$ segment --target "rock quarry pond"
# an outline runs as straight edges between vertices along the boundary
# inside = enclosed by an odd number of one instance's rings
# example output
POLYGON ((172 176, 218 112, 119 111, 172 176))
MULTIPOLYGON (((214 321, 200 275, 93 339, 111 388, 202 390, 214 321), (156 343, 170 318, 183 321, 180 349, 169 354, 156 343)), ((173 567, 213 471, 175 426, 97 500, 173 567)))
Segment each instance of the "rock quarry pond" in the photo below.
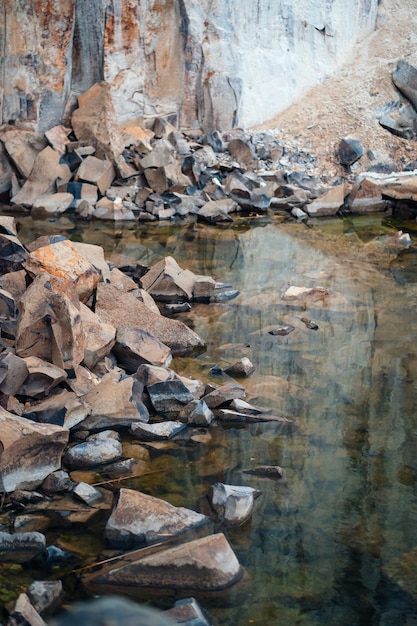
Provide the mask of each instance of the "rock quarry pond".
MULTIPOLYGON (((176 372, 205 381, 220 382, 214 366, 224 368, 246 355, 256 367, 252 375, 239 381, 246 388, 246 400, 294 421, 294 427, 283 429, 280 423, 228 424, 195 429, 192 437, 152 446, 144 474, 116 481, 116 486, 139 490, 165 500, 210 515, 207 494, 213 484, 246 485, 262 491, 249 521, 237 528, 223 529, 244 570, 243 579, 220 594, 198 600, 219 626, 263 625, 382 624, 391 626, 416 623, 417 563, 417 430, 416 426, 417 328, 417 227, 415 221, 400 222, 384 214, 287 222, 273 216, 235 218, 234 224, 212 226, 189 220, 138 225, 91 223, 85 226, 66 217, 43 221, 15 217, 20 240, 27 244, 40 235, 60 233, 72 240, 103 246, 107 260, 120 253, 148 266, 170 254, 180 266, 230 284, 241 293, 234 299, 208 304, 194 303, 190 311, 176 315, 208 343, 206 351, 194 357, 175 358, 171 365, 176 372), (282 466, 285 475, 279 480, 243 472, 257 466, 282 466), (411 247, 398 249, 391 236, 401 229, 411 234, 411 247), (308 288, 292 299, 282 297, 290 287, 308 288), (287 334, 275 330, 293 327, 287 334)), ((105 517, 80 529, 46 530, 48 546, 53 543, 77 558, 52 565, 49 571, 18 571, 16 578, 62 579, 68 601, 87 597, 74 571, 102 558, 105 517)), ((95 484, 101 481, 97 473, 76 471, 75 479, 95 484)), ((171 608, 175 597, 150 598, 152 606, 171 608)), ((0 576, 14 577, 6 563, 0 570, 0 576)))

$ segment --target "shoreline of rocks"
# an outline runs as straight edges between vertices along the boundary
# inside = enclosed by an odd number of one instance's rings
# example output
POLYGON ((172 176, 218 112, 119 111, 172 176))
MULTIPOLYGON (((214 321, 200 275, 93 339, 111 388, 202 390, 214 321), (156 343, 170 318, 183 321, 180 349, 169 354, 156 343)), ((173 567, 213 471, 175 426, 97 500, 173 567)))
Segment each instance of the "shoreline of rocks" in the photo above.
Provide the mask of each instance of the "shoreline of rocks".
MULTIPOLYGON (((41 236, 27 247, 19 241, 13 216, 0 216, 0 322, 0 442, 1 446, 0 489, 4 505, 0 531, 0 562, 28 564, 59 557, 61 550, 46 540, 49 529, 89 523, 100 512, 108 517, 102 542, 119 558, 105 571, 90 576, 87 584, 106 590, 110 584, 123 591, 132 584, 149 589, 175 589, 182 594, 204 592, 215 593, 237 582, 244 572, 223 533, 224 528, 244 524, 250 517, 260 492, 245 485, 212 485, 210 516, 170 504, 133 489, 108 489, 105 484, 96 486, 70 476, 75 472, 90 471, 120 480, 146 472, 147 446, 188 441, 195 431, 209 430, 211 426, 262 423, 271 424, 283 435, 293 432, 295 423, 246 402, 243 380, 255 371, 246 355, 225 369, 217 368, 220 383, 207 383, 180 375, 170 368, 172 356, 195 354, 205 349, 204 341, 181 321, 162 315, 158 306, 198 302, 210 307, 215 302, 236 297, 239 291, 180 267, 170 256, 148 268, 131 266, 137 281, 105 259, 102 247, 72 242, 62 236, 41 236), (131 439, 144 458, 123 456, 122 437, 131 439), (145 556, 140 549, 159 544, 157 556, 145 556), (137 560, 131 555, 139 548, 137 560)), ((34 625, 62 601, 62 583, 51 587, 48 581, 36 581, 43 603, 33 601, 30 590, 7 604, 10 626, 24 619, 34 625)), ((282 479, 282 468, 247 468, 271 479, 282 479)))
MULTIPOLYGON (((71 127, 56 126, 43 133, 18 122, 0 127, 0 195, 9 213, 28 212, 34 217, 47 218, 71 212, 79 219, 91 219, 136 222, 166 220, 194 215, 197 219, 213 223, 231 222, 235 212, 278 214, 291 219, 304 220, 314 217, 388 211, 405 202, 415 215, 417 161, 402 165, 403 171, 396 171, 395 164, 375 162, 367 173, 357 169, 364 148, 355 137, 342 137, 334 161, 339 165, 340 177, 334 180, 314 175, 315 157, 307 152, 294 150, 282 144, 273 132, 249 132, 241 129, 203 134, 196 131, 179 131, 168 119, 156 118, 148 127, 119 127, 108 95, 109 85, 101 81, 79 96, 78 108, 72 114, 71 127)), ((417 122, 417 113, 413 107, 417 99, 413 85, 417 70, 401 60, 393 76, 394 82, 407 101, 400 110, 406 109, 409 114, 388 128, 386 114, 378 120, 386 129, 411 141, 416 137, 413 129, 417 122)))
MULTIPOLYGON (((0 440, 1 448, 0 487, 4 514, 0 528, 0 562, 25 564, 54 557, 59 549, 47 543, 45 532, 59 522, 67 525, 87 523, 101 511, 108 515, 103 540, 118 558, 101 572, 92 572, 87 583, 103 589, 133 585, 143 588, 174 589, 183 593, 215 593, 236 583, 244 572, 222 530, 247 522, 260 493, 245 485, 212 485, 210 516, 179 507, 132 489, 114 490, 71 479, 71 472, 88 469, 113 477, 128 477, 143 472, 140 458, 123 456, 122 435, 134 440, 146 459, 146 444, 189 440, 194 429, 209 429, 213 425, 270 423, 283 435, 297 428, 292 420, 268 412, 247 402, 241 380, 253 374, 253 365, 245 355, 224 370, 218 368, 223 382, 215 384, 181 376, 169 367, 173 356, 194 355, 205 349, 205 341, 179 320, 161 315, 162 304, 172 314, 197 302, 209 305, 237 297, 237 289, 180 267, 171 256, 150 266, 119 267, 106 261, 102 247, 73 242, 61 236, 42 236, 26 247, 19 239, 13 214, 23 211, 45 220, 69 211, 79 218, 134 222, 174 219, 191 215, 210 223, 232 222, 234 212, 268 213, 298 220, 349 213, 389 212, 403 206, 414 215, 417 201, 417 166, 398 172, 373 171, 352 175, 351 167, 360 159, 362 148, 354 138, 342 138, 337 157, 347 173, 344 179, 330 182, 314 176, 314 157, 288 152, 271 133, 253 134, 241 130, 203 135, 179 132, 167 119, 157 119, 152 128, 117 129, 106 95, 109 86, 100 82, 82 96, 69 129, 59 125, 41 136, 32 129, 11 125, 0 128, 0 193, 7 199, 6 214, 0 217, 0 440)), ((40 581, 8 602, 9 626, 19 623, 39 624, 62 603, 62 582, 40 581)), ((330 296, 322 290, 290 287, 283 299, 296 300, 330 296)), ((259 466, 246 471, 277 481, 283 477, 283 468, 259 466)), ((283 325, 262 330, 272 335, 287 335, 295 328, 283 325)), ((178 608, 174 623, 192 623, 192 617, 185 621, 178 608)), ((312 320, 300 318, 309 330, 319 330, 312 320)), ((410 245, 409 237, 399 232, 398 243, 410 245)), ((194 616, 201 610, 194 604, 194 616)))

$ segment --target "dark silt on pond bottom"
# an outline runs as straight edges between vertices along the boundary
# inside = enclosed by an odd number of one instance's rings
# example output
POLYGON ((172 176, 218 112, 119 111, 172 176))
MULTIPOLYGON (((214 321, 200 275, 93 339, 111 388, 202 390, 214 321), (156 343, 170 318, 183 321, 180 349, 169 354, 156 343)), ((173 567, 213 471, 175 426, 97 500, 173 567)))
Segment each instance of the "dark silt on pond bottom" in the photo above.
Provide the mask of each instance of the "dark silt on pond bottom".
MULTIPOLYGON (((416 624, 417 562, 413 552, 417 546, 417 354, 417 271, 416 267, 417 231, 415 223, 400 224, 416 243, 403 252, 390 246, 389 238, 400 226, 379 215, 315 221, 309 230, 304 224, 280 224, 267 217, 250 221, 241 218, 226 229, 188 222, 181 225, 170 223, 131 228, 92 223, 84 228, 67 218, 45 223, 33 222, 27 217, 17 220, 20 238, 26 243, 47 232, 102 246, 108 259, 113 252, 127 254, 146 266, 170 254, 183 268, 213 276, 241 290, 237 299, 209 305, 199 304, 178 316, 208 342, 207 351, 196 358, 175 360, 172 368, 208 381, 212 365, 226 366, 246 354, 256 366, 256 372, 243 381, 249 401, 272 408, 275 415, 293 418, 298 426, 292 434, 283 434, 271 424, 209 428, 211 439, 195 444, 172 444, 154 456, 149 468, 162 471, 122 482, 123 486, 140 489, 173 503, 205 512, 205 497, 214 482, 249 486, 263 490, 250 521, 226 534, 246 572, 244 581, 231 588, 218 599, 200 601, 220 626, 263 625, 395 625, 416 624), (299 307, 292 301, 283 301, 282 295, 290 287, 324 287, 330 295, 299 307), (284 468, 285 479, 278 481, 242 472, 257 465, 278 465, 284 468), (279 325, 293 326, 295 330, 285 335, 258 332, 279 325), (300 318, 314 320, 319 329, 309 328, 300 318)), ((66 537, 62 544, 80 543, 80 537, 66 537)))

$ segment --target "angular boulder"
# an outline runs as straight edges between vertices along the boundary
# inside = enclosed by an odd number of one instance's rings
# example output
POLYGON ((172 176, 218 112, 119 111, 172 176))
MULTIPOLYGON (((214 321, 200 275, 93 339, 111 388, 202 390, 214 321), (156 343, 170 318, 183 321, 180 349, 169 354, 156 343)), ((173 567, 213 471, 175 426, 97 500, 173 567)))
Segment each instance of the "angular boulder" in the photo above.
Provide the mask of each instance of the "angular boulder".
POLYGON ((106 525, 105 537, 112 547, 125 548, 144 546, 186 531, 211 524, 211 519, 199 513, 183 507, 176 507, 165 501, 135 490, 121 489, 118 501, 106 525))
POLYGON ((62 427, 46 424, 38 424, 10 413, 0 407, 0 442, 1 446, 0 467, 0 492, 9 493, 17 489, 31 489, 37 487, 48 475, 61 467, 61 459, 69 437, 69 431, 62 427))
POLYGON ((75 245, 68 240, 62 240, 37 249, 30 253, 25 263, 25 267, 28 272, 35 276, 41 272, 48 273, 52 276, 66 280, 75 284, 78 296, 81 302, 86 302, 90 297, 97 285, 100 279, 100 274, 92 264, 80 253, 75 245))
POLYGON ((16 337, 16 352, 18 356, 25 357, 33 356, 52 362, 58 367, 67 370, 74 370, 81 362, 84 356, 84 334, 79 313, 80 304, 74 286, 68 281, 51 276, 45 272, 41 272, 27 289, 21 300, 16 337))
POLYGON ((222 590, 234 584, 241 578, 243 571, 236 556, 223 533, 219 533, 198 539, 176 546, 162 550, 131 563, 117 567, 92 579, 92 585, 133 586, 140 588, 152 588, 176 590, 189 590, 209 592, 222 590))
POLYGON ((82 422, 83 428, 88 430, 123 429, 128 427, 133 423, 139 421, 147 422, 149 418, 149 413, 142 401, 142 384, 137 380, 129 376, 119 381, 117 374, 109 373, 103 377, 100 383, 96 385, 86 394, 82 397, 82 401, 91 407, 91 414, 82 422))
POLYGON ((97 158, 102 159, 106 157, 113 161, 122 153, 124 147, 122 137, 116 119, 111 93, 111 85, 103 81, 96 83, 85 92, 78 96, 78 100, 79 108, 75 110, 72 116, 72 126, 78 140, 95 147, 97 158))
POLYGON ((400 60, 397 65, 396 69, 394 70, 392 78, 395 85, 412 104, 415 110, 417 110, 417 68, 403 60, 400 60))
POLYGON ((86 468, 113 462, 121 458, 122 454, 122 445, 118 435, 113 431, 103 431, 87 438, 87 440, 68 449, 64 456, 64 464, 69 467, 74 468, 86 468))
POLYGON ((212 486, 211 501, 213 507, 222 522, 231 526, 237 526, 241 525, 248 520, 252 513, 256 496, 257 498, 260 494, 260 491, 250 487, 242 486, 227 485, 222 483, 217 483, 212 486))
POLYGON ((177 302, 192 299, 195 280, 196 276, 188 270, 183 270, 173 258, 168 256, 152 266, 150 270, 141 278, 142 287, 157 301, 166 302, 177 302))
POLYGON ((84 334, 84 341, 83 350, 84 348, 83 361, 85 366, 91 369, 104 357, 109 354, 113 347, 115 342, 116 330, 111 324, 107 324, 101 321, 99 317, 90 309, 85 305, 81 303, 79 312, 82 327, 84 334))
POLYGON ((136 327, 119 327, 116 334, 115 344, 113 350, 119 364, 122 367, 129 373, 134 373, 140 365, 146 363, 157 366, 163 366, 168 367, 172 359, 171 351, 169 347, 164 344, 148 332, 136 327))
POLYGON ((129 293, 124 293, 112 285, 101 283, 97 287, 97 293, 96 312, 102 321, 109 323, 116 327, 129 326, 145 330, 171 349, 173 356, 179 356, 189 353, 194 350, 203 348, 205 344, 198 335, 179 320, 170 319, 152 312, 144 303, 139 301, 135 296, 129 293))
POLYGON ((11 199, 11 204, 21 204, 25 206, 32 206, 37 199, 42 196, 54 192, 57 179, 61 179, 67 181, 71 180, 72 174, 68 166, 60 163, 60 154, 48 146, 37 155, 29 177, 21 189, 11 199))

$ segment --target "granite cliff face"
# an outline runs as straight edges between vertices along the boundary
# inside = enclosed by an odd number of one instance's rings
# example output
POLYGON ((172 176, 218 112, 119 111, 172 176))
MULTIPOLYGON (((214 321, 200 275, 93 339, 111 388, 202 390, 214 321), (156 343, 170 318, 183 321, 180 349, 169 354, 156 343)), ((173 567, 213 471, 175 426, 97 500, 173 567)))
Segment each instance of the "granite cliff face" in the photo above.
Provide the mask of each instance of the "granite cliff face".
POLYGON ((108 0, 4 0, 0 16, 1 75, 0 88, 1 123, 13 120, 32 121, 41 132, 67 118, 76 105, 78 95, 95 83, 104 80, 110 83, 113 102, 120 123, 140 122, 158 115, 174 115, 182 128, 225 129, 238 125, 248 126, 263 122, 288 106, 305 90, 322 80, 348 59, 354 44, 375 29, 379 0, 356 0, 348 3, 344 0, 296 0, 108 0))

